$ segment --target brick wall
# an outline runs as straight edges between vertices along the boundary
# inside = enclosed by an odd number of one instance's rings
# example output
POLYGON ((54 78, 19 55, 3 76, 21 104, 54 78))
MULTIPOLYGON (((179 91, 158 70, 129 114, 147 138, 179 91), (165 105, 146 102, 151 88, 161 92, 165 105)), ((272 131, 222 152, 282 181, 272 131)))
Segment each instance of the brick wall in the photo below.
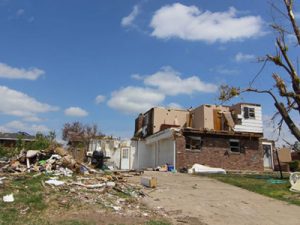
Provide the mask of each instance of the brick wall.
POLYGON ((176 160, 176 168, 179 169, 183 167, 191 168, 193 164, 197 163, 214 167, 218 167, 231 170, 246 170, 263 171, 263 154, 259 139, 257 138, 252 138, 252 139, 243 137, 239 138, 234 137, 234 139, 240 139, 240 144, 244 149, 244 153, 230 153, 229 139, 233 137, 220 137, 215 135, 216 136, 208 136, 202 137, 203 143, 202 147, 200 151, 194 150, 193 151, 185 149, 185 136, 180 136, 176 137, 176 149, 177 153, 176 160))

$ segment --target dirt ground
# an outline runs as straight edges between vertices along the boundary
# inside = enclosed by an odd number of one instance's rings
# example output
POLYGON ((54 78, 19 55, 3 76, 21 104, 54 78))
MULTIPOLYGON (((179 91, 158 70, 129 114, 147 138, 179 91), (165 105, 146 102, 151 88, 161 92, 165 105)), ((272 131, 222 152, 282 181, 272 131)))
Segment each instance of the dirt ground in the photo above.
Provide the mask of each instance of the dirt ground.
POLYGON ((160 214, 158 210, 151 210, 141 202, 144 195, 141 191, 142 186, 132 184, 127 182, 126 176, 134 176, 129 174, 93 174, 82 176, 67 177, 63 176, 57 178, 65 183, 57 186, 46 184, 45 181, 49 180, 49 175, 37 174, 31 176, 31 174, 0 174, 0 177, 4 177, 3 181, 0 185, 0 225, 7 225, 44 224, 50 225, 54 224, 65 225, 69 224, 86 225, 144 225, 169 224, 168 219, 160 214), (79 184, 87 185, 106 184, 105 180, 113 186, 106 186, 95 188, 86 188, 79 184), (2 196, 11 193, 15 197, 13 202, 6 202, 2 201, 2 196))
MULTIPOLYGON (((156 221, 162 221, 161 217, 157 217, 149 212, 149 215, 142 216, 138 216, 127 213, 126 214, 122 213, 111 212, 106 210, 100 209, 94 209, 90 208, 85 210, 77 210, 60 213, 53 213, 47 220, 51 222, 50 224, 82 224, 105 225, 142 225, 147 224, 151 220, 156 221), (62 222, 65 221, 65 223, 62 222)), ((148 213, 143 213, 146 214, 148 213)))
MULTIPOLYGON (((143 199, 144 203, 151 208, 155 209, 159 209, 161 213, 171 218, 173 224, 206 225, 300 225, 300 207, 254 193, 248 191, 240 188, 223 183, 210 178, 177 173, 175 174, 170 173, 146 171, 144 175, 157 177, 159 186, 155 189, 146 189, 147 197, 143 199)), ((139 182, 139 177, 133 177, 132 182, 139 182)))

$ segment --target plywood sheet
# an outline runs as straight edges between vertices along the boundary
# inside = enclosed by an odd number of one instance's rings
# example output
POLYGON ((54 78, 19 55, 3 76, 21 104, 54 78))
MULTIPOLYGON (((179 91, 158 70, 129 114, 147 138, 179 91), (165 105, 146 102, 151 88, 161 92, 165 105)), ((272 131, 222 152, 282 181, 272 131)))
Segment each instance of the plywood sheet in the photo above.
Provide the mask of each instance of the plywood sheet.
POLYGON ((214 126, 214 130, 221 130, 221 114, 220 114, 218 109, 214 109, 213 112, 214 126))
POLYGON ((287 148, 283 148, 278 150, 278 155, 280 162, 290 162, 292 161, 291 154, 290 150, 287 148))

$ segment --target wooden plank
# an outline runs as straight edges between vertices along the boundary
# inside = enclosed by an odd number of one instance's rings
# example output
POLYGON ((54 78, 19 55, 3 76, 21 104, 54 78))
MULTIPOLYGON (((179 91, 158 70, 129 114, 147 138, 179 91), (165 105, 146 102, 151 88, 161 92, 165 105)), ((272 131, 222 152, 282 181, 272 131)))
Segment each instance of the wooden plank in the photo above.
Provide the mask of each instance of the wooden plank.
POLYGON ((214 128, 214 130, 218 131, 221 130, 221 116, 222 118, 221 114, 220 114, 218 109, 214 109, 213 112, 214 128))

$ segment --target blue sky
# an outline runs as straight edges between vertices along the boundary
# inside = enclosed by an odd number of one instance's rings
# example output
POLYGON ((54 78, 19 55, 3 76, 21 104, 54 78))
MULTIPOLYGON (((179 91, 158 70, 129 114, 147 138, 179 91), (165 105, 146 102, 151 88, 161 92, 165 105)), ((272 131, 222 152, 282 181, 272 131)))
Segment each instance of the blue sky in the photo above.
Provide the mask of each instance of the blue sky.
MULTIPOLYGON (((16 131, 21 130, 30 132, 55 130, 59 136, 62 127, 65 122, 79 121, 91 124, 96 123, 104 134, 131 138, 134 128, 134 119, 138 114, 154 106, 166 106, 187 108, 205 103, 218 104, 217 95, 217 86, 226 83, 231 85, 246 86, 263 65, 256 62, 256 57, 275 52, 274 42, 275 37, 269 26, 275 16, 277 22, 285 23, 283 17, 270 6, 269 1, 256 0, 230 1, 187 0, 183 1, 156 1, 152 0, 130 1, 115 0, 91 1, 76 0, 52 1, 0 0, 0 25, 1 29, 0 42, 0 131, 16 131)), ((272 115, 274 111, 273 103, 269 97, 260 95, 248 94, 236 99, 228 104, 241 101, 261 103, 266 118, 272 115)), ((271 76, 275 66, 268 65, 254 85, 260 88, 269 87, 273 84, 271 76)), ((281 1, 273 0, 277 7, 282 8, 281 1)))

